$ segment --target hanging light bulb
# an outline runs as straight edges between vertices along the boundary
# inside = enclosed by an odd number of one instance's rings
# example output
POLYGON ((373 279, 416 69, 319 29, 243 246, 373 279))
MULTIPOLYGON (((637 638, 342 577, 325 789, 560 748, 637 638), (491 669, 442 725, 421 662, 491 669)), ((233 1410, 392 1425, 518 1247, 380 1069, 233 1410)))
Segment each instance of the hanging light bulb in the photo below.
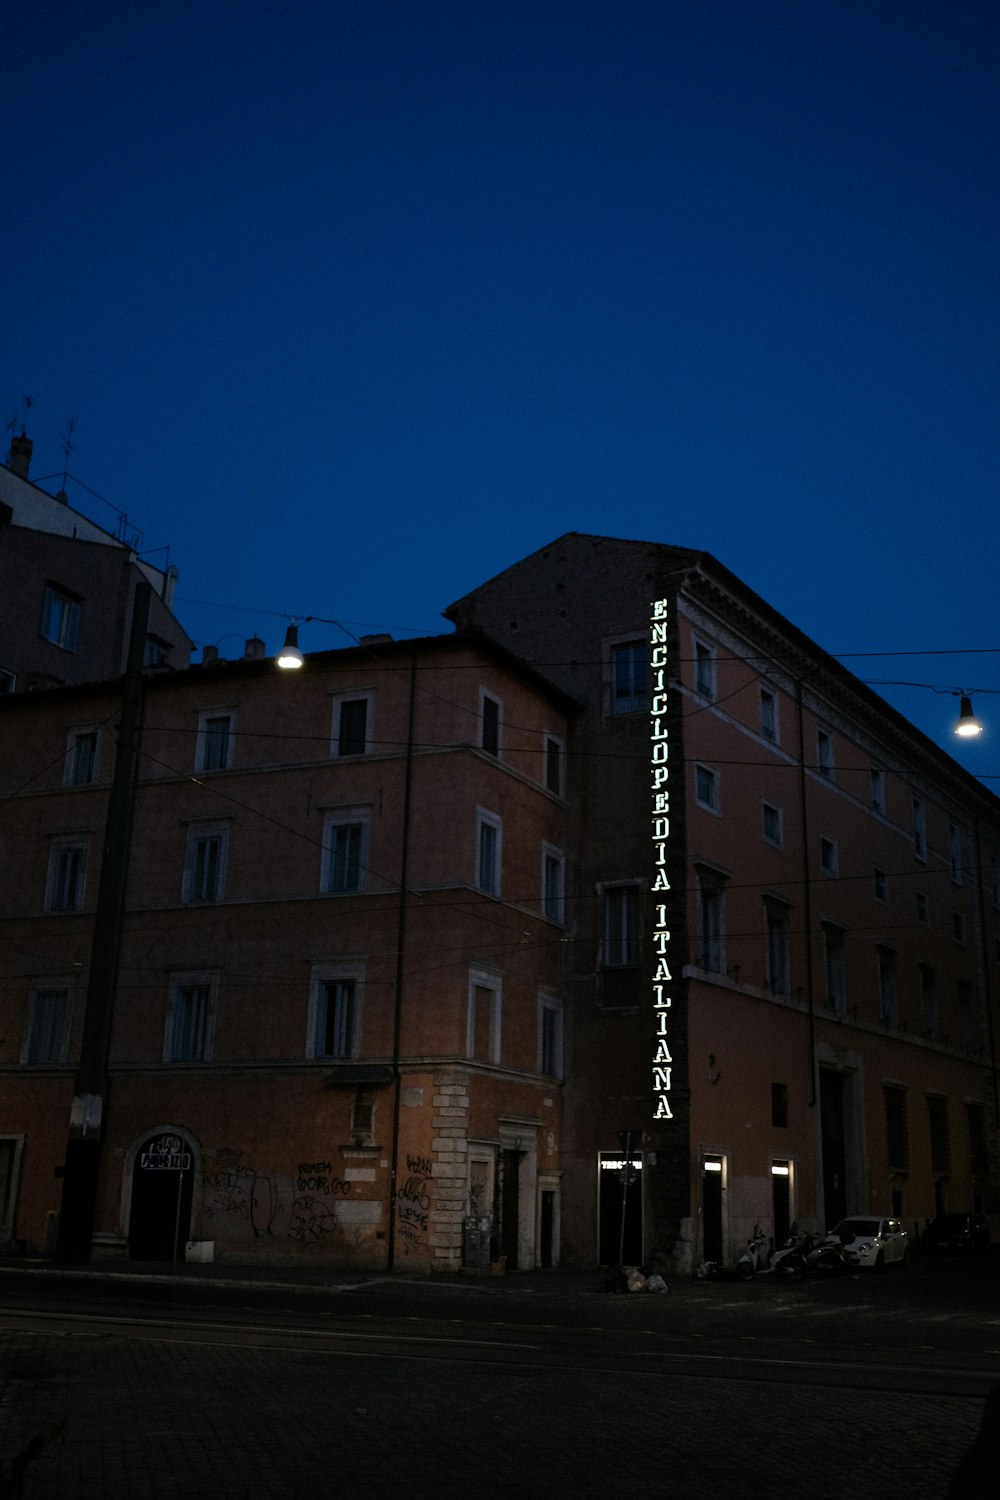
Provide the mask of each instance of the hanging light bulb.
POLYGON ((277 665, 284 669, 299 669, 303 664, 303 656, 298 644, 297 625, 293 623, 287 627, 285 641, 276 658, 277 665))
POLYGON ((983 732, 983 727, 976 717, 973 710, 970 696, 961 694, 960 715, 953 732, 960 737, 975 737, 983 732))

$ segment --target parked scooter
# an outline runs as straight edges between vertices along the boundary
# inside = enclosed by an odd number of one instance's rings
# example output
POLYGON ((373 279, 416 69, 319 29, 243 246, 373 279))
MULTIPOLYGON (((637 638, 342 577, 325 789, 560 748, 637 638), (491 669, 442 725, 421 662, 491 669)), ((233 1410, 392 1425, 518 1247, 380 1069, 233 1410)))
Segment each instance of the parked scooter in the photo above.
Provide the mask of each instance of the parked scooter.
POLYGON ((805 1257, 807 1269, 825 1276, 836 1276, 844 1274, 851 1269, 847 1259, 844 1245, 837 1236, 828 1235, 816 1243, 810 1252, 805 1257))
POLYGON ((793 1281, 800 1281, 806 1272, 806 1255, 811 1247, 813 1237, 798 1232, 797 1225, 793 1224, 788 1238, 783 1245, 767 1253, 767 1239, 759 1227, 755 1226, 753 1234, 737 1264, 736 1270, 737 1278, 748 1281, 757 1275, 772 1275, 793 1281))

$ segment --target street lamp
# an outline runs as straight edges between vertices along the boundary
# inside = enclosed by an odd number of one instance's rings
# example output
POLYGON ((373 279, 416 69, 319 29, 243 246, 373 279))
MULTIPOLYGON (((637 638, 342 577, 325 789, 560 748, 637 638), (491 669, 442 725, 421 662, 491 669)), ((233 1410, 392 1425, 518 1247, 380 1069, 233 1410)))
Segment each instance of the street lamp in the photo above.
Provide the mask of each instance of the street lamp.
POLYGON ((980 735, 983 731, 983 727, 976 717, 973 710, 970 695, 960 694, 961 701, 959 718, 954 727, 954 732, 958 737, 969 738, 980 735))
POLYGON ((284 643, 277 656, 276 661, 279 667, 285 669, 299 669, 303 664, 303 655, 298 645, 297 626, 294 622, 287 627, 284 643))

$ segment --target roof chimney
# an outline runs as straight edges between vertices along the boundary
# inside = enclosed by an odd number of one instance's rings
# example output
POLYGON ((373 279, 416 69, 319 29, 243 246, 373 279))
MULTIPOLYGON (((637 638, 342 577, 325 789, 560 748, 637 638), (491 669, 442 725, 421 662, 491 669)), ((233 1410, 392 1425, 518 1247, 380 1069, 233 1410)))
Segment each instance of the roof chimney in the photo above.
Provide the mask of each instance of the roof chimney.
POLYGON ((219 653, 217 645, 212 644, 207 644, 203 647, 202 654, 202 660, 203 666, 217 662, 219 658, 219 653))
POLYGON ((255 636, 246 640, 244 659, 249 660, 256 660, 263 659, 265 652, 265 642, 260 638, 255 636))
POLYGON ((33 446, 32 440, 23 432, 19 435, 13 436, 11 440, 8 459, 8 467, 20 478, 27 480, 28 478, 33 446))

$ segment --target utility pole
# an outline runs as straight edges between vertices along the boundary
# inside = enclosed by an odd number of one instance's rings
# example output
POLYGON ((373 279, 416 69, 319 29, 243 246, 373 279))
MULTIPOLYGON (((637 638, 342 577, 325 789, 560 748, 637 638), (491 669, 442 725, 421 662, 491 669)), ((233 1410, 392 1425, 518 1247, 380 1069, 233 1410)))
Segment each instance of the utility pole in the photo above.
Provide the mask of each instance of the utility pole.
POLYGON ((126 671, 124 680, 114 776, 108 803, 85 1007, 80 1061, 75 1081, 63 1175, 63 1187, 56 1256, 62 1263, 83 1264, 89 1262, 97 1202, 98 1180, 108 1101, 108 1056, 117 987, 130 839, 143 711, 142 671, 152 589, 145 580, 138 582, 134 594, 126 671))

